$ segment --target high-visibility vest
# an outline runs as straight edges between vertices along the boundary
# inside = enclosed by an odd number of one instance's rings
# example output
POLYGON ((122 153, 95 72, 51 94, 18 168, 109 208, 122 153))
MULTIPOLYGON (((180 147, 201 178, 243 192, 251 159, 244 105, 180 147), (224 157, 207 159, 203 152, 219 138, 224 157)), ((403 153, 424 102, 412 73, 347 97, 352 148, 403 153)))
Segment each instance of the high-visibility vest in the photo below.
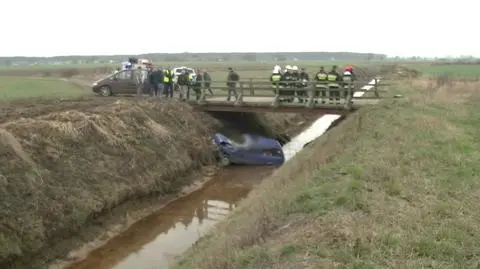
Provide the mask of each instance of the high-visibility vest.
POLYGON ((328 86, 333 87, 339 87, 339 84, 337 82, 337 75, 332 74, 328 74, 327 76, 328 86))
POLYGON ((169 70, 165 70, 164 73, 164 80, 163 78, 164 83, 169 83, 170 81, 170 77, 171 71, 169 70))
POLYGON ((279 83, 281 80, 281 74, 276 73, 272 75, 271 78, 273 88, 280 87, 279 83))
POLYGON ((279 74, 273 74, 271 77, 272 82, 279 82, 281 79, 281 75, 279 74))
MULTIPOLYGON (((318 81, 326 81, 327 79, 327 74, 324 72, 320 72, 316 74, 316 77, 318 81)), ((322 83, 317 83, 316 86, 318 88, 326 88, 326 84, 322 83)))
POLYGON ((327 74, 325 73, 317 73, 317 74, 316 76, 319 81, 325 81, 327 78, 327 74))

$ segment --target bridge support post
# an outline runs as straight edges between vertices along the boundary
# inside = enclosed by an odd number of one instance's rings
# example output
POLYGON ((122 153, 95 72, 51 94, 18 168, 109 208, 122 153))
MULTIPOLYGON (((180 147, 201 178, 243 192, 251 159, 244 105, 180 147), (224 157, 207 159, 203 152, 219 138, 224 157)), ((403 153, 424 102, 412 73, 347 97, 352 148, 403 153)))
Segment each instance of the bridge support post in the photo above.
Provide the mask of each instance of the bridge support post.
POLYGON ((242 106, 243 104, 243 100, 244 88, 244 84, 242 83, 240 83, 240 92, 237 99, 234 104, 236 106, 242 106))
POLYGON ((309 85, 309 87, 307 91, 308 95, 308 101, 306 107, 309 108, 313 108, 314 106, 314 87, 313 85, 309 85))
POLYGON ((251 96, 252 96, 256 95, 254 93, 253 83, 253 79, 251 78, 250 78, 249 83, 249 88, 251 96))
POLYGON ((376 98, 377 98, 381 97, 379 96, 378 85, 378 79, 379 78, 375 77, 374 82, 374 94, 376 98))
POLYGON ((354 90, 355 85, 353 84, 356 82, 350 81, 349 81, 347 86, 347 90, 345 92, 345 98, 344 109, 349 110, 351 110, 352 105, 353 101, 352 101, 354 90))
POLYGON ((276 86, 275 92, 275 96, 273 101, 271 105, 273 107, 278 108, 279 106, 280 94, 279 87, 279 83, 277 83, 276 86))

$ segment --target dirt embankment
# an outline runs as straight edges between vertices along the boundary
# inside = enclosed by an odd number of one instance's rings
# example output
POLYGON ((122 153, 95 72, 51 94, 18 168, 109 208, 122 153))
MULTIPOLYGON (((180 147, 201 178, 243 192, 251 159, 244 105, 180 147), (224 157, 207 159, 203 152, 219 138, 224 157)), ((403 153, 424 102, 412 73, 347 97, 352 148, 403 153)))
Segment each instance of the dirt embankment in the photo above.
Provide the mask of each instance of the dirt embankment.
POLYGON ((226 119, 217 114, 218 120, 208 114, 194 111, 187 105, 175 101, 163 102, 148 100, 141 101, 85 98, 86 99, 60 101, 44 100, 23 101, 3 103, 0 112, 0 198, 0 268, 43 268, 42 263, 67 253, 70 247, 77 247, 70 238, 79 236, 86 226, 102 221, 101 217, 122 202, 149 195, 175 193, 190 182, 187 175, 203 166, 215 163, 210 141, 213 131, 231 122, 242 122, 246 127, 258 125, 267 134, 272 131, 282 133, 288 132, 289 127, 296 127, 298 121, 304 121, 303 117, 289 114, 280 116, 276 114, 256 115, 244 114, 231 115, 226 119), (58 245, 67 246, 59 252, 58 245), (35 263, 28 262, 35 256, 35 263))
POLYGON ((56 112, 31 118, 24 118, 3 122, 0 126, 0 172, 0 196, 2 200, 0 207, 0 267, 7 268, 9 263, 19 257, 28 256, 56 242, 60 238, 67 238, 80 230, 87 222, 94 221, 97 216, 125 200, 155 193, 171 193, 183 186, 182 177, 200 166, 213 163, 214 158, 210 146, 211 133, 220 123, 202 113, 193 113, 188 106, 174 102, 163 104, 156 102, 143 101, 138 103, 124 100, 98 106, 80 106, 78 110, 71 108, 63 111, 58 103, 56 112))
POLYGON ((318 139, 287 164, 283 166, 249 195, 235 213, 186 253, 175 268, 243 269, 250 268, 282 269, 309 268, 478 268, 478 250, 480 246, 480 215, 477 203, 480 191, 478 163, 480 159, 478 138, 480 125, 478 82, 457 82, 453 80, 418 79, 400 82, 394 89, 408 97, 404 100, 391 100, 377 106, 360 110, 350 116, 329 133, 318 139))

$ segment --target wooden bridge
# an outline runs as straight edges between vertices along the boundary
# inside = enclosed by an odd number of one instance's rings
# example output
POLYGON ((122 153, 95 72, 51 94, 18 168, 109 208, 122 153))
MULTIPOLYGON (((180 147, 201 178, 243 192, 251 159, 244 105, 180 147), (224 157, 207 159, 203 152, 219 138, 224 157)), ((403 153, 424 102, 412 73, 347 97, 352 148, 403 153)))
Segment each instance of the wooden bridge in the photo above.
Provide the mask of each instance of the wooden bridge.
POLYGON ((228 89, 225 82, 214 82, 211 88, 215 89, 214 96, 209 95, 206 88, 202 84, 201 94, 198 100, 189 100, 188 102, 196 109, 207 111, 253 112, 284 112, 327 114, 346 114, 363 106, 376 104, 381 100, 380 93, 386 91, 379 88, 383 86, 389 86, 385 83, 380 83, 380 78, 376 78, 369 80, 360 80, 343 85, 339 88, 330 87, 328 83, 309 82, 302 88, 295 87, 287 88, 275 85, 267 81, 255 81, 251 80, 238 82, 237 87, 238 99, 232 96, 232 101, 227 101, 228 89), (339 92, 340 98, 331 102, 330 97, 333 97, 335 92, 339 92), (287 98, 292 98, 292 93, 294 97, 292 102, 281 101, 287 98))

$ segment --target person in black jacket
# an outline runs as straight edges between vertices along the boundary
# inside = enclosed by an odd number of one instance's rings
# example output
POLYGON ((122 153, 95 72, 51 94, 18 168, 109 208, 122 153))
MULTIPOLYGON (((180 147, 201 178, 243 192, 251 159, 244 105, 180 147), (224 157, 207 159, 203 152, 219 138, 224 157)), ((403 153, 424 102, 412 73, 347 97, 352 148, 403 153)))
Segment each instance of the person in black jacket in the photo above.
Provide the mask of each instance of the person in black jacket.
POLYGON ((340 74, 337 71, 337 67, 338 66, 334 65, 329 73, 327 74, 328 88, 330 92, 330 103, 333 103, 335 98, 336 103, 339 104, 340 102, 340 83, 342 82, 342 78, 340 74))
POLYGON ((149 82, 151 85, 152 90, 153 88, 153 96, 157 97, 158 95, 159 97, 159 86, 163 79, 163 73, 162 71, 158 69, 154 69, 154 70, 150 72, 149 77, 149 82))
MULTIPOLYGON (((298 77, 297 88, 302 88, 304 89, 308 87, 309 77, 308 73, 304 70, 306 69, 302 67, 301 72, 298 73, 298 77)), ((297 96, 299 100, 299 102, 303 103, 307 97, 308 95, 306 91, 298 91, 297 94, 297 96)))
POLYGON ((293 73, 290 66, 287 66, 286 70, 283 74, 281 80, 281 84, 284 88, 279 92, 284 96, 280 98, 280 102, 281 101, 293 102, 295 93, 291 88, 292 88, 292 84, 294 85, 295 77, 294 79, 293 73))
POLYGON ((228 93, 227 101, 231 101, 231 97, 232 93, 235 97, 235 101, 236 100, 238 99, 238 95, 236 91, 237 84, 240 78, 238 74, 230 67, 228 69, 229 73, 228 71, 227 81, 228 93))

